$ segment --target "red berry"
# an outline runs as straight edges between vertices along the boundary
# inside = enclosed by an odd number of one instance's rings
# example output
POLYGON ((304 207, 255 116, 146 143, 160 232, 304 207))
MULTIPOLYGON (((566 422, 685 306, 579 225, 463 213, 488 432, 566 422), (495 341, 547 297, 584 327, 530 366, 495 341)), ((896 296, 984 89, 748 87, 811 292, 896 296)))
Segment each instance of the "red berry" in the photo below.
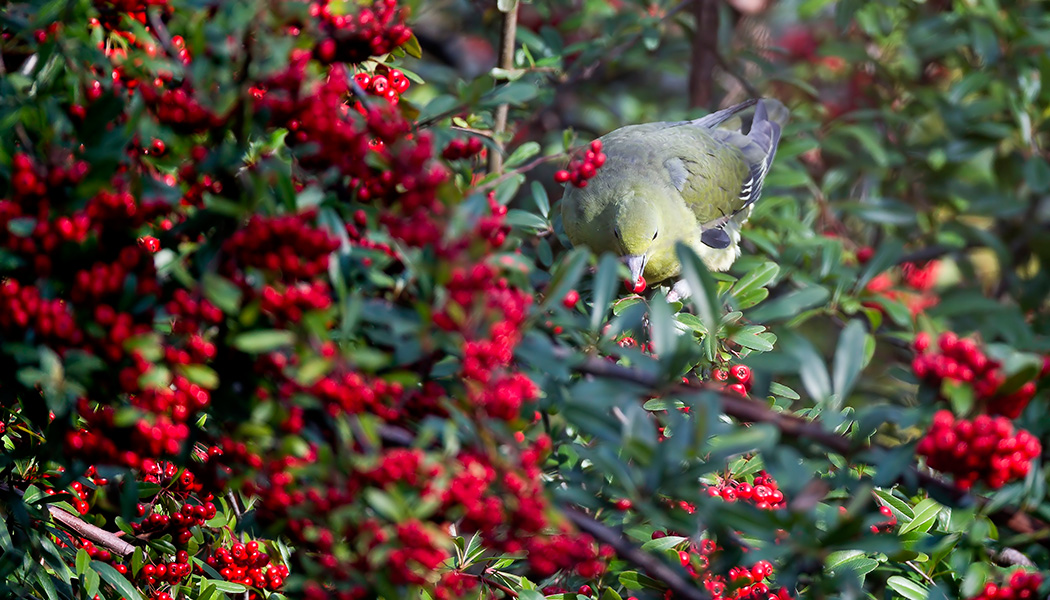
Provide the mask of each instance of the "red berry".
POLYGON ((640 276, 638 282, 633 282, 629 280, 625 280, 625 286, 627 290, 637 294, 644 292, 646 288, 646 282, 644 277, 640 276))
POLYGON ((565 170, 560 170, 555 173, 554 179, 558 183, 565 183, 569 181, 571 177, 570 171, 565 170))
POLYGON ((374 95, 381 96, 385 94, 390 87, 388 79, 381 75, 377 75, 372 78, 369 89, 374 95))
POLYGON ((574 308, 579 301, 580 297, 579 293, 575 290, 570 290, 565 296, 562 301, 562 303, 566 308, 570 309, 574 308))
POLYGON ((745 365, 737 365, 730 368, 730 373, 734 379, 748 388, 751 380, 751 369, 745 365))

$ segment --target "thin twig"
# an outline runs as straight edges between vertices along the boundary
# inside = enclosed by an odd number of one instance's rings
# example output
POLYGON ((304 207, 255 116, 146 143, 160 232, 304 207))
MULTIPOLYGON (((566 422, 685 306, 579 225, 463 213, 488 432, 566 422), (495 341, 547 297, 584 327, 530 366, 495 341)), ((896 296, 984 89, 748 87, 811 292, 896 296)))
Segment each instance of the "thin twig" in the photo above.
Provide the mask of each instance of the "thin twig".
POLYGON ((738 81, 738 82, 752 98, 756 98, 762 95, 760 91, 744 76, 731 67, 728 62, 721 54, 716 51, 715 58, 718 64, 725 72, 738 81))
POLYGON ((513 598, 519 598, 518 594, 512 589, 486 576, 482 575, 467 573, 463 573, 463 574, 474 577, 486 585, 495 589, 503 593, 507 596, 513 598))
POLYGON ((672 568, 655 556, 636 547, 625 538, 622 532, 613 529, 601 523, 590 516, 573 508, 563 507, 561 511, 578 529, 590 535, 602 543, 612 547, 619 557, 644 570, 652 577, 661 581, 674 593, 674 597, 690 600, 709 600, 710 596, 690 583, 672 568))
MULTIPOLYGON (((519 5, 518 0, 511 0, 512 4, 508 10, 504 13, 500 39, 500 46, 498 67, 507 71, 511 70, 514 65, 514 53, 516 42, 516 33, 519 5)), ((497 106, 494 116, 492 136, 497 147, 496 151, 489 152, 488 171, 492 173, 499 172, 502 168, 504 144, 500 138, 505 133, 509 112, 509 103, 505 102, 497 106)))
POLYGON ((934 245, 923 248, 900 257, 896 262, 896 264, 914 263, 919 264, 951 254, 964 252, 977 246, 974 244, 968 244, 962 247, 954 246, 934 245))
POLYGON ((904 563, 918 574, 931 586, 935 586, 936 584, 932 578, 919 568, 914 562, 909 560, 904 563))
POLYGON ((227 498, 230 504, 230 505, 239 521, 243 515, 236 498, 232 489, 227 491, 227 498))
POLYGON ((505 180, 518 174, 524 173, 529 171, 543 163, 559 160, 564 160, 564 154, 552 154, 535 159, 515 169, 506 172, 491 181, 488 182, 475 188, 475 192, 482 192, 496 187, 505 180))

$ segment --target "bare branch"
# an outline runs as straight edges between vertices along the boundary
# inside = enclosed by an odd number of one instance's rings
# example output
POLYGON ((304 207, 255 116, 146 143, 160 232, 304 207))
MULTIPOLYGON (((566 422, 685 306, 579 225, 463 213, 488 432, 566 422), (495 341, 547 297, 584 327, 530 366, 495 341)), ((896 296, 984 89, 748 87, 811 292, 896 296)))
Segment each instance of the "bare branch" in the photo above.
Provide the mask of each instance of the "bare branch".
POLYGON ((118 555, 124 557, 131 555, 135 551, 135 546, 114 534, 84 521, 60 507, 49 504, 48 509, 51 516, 55 521, 82 537, 93 542, 93 543, 118 555))
POLYGON ((661 581, 674 593, 674 597, 690 600, 710 600, 709 595, 685 579, 672 568, 655 556, 636 547, 625 538, 622 532, 613 529, 599 522, 590 516, 573 508, 564 507, 561 511, 578 529, 590 535, 602 543, 611 546, 620 557, 642 569, 652 577, 661 581))
MULTIPOLYGON (((503 15, 503 21, 500 40, 499 67, 505 70, 511 70, 514 65, 514 53, 516 42, 516 33, 519 5, 518 0, 511 0, 512 5, 503 15)), ((492 136, 499 150, 489 153, 488 169, 490 173, 498 172, 502 169, 504 144, 500 138, 506 129, 509 112, 509 103, 503 103, 497 106, 494 117, 492 136)))

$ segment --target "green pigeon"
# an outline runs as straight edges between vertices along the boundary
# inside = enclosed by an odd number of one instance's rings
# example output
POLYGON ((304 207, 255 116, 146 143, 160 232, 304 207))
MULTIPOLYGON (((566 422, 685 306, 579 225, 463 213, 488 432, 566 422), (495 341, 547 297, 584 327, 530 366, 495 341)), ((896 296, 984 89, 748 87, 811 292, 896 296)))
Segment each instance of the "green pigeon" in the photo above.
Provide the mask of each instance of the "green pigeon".
MULTIPOLYGON (((679 241, 692 247, 710 271, 726 271, 740 254, 740 229, 750 216, 774 157, 789 112, 781 102, 770 99, 753 99, 692 121, 650 123, 622 127, 600 138, 607 161, 583 188, 568 186, 562 200, 563 227, 572 244, 587 247, 596 253, 611 252, 623 257, 636 284, 643 278, 654 284, 680 275, 681 267, 674 248, 679 241), (749 120, 742 117, 753 106, 753 115, 749 120)), ((689 296, 689 288, 683 279, 674 284, 667 298, 672 301, 689 296)))

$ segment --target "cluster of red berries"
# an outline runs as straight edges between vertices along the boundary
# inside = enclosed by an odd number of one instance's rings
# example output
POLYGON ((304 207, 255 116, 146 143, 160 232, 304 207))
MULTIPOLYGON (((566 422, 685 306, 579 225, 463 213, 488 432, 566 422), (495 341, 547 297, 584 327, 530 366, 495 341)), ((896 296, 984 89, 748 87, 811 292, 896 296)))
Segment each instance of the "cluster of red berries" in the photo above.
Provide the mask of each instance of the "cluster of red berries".
POLYGON ((276 591, 281 587, 289 573, 287 566, 272 563, 269 555, 260 551, 258 541, 250 541, 246 543, 235 542, 228 547, 220 547, 205 561, 208 565, 217 570, 224 579, 265 590, 276 591))
POLYGON ((265 217, 254 215, 245 226, 232 235, 223 247, 228 258, 227 271, 234 274, 245 267, 254 267, 280 273, 284 281, 309 280, 327 272, 329 256, 338 246, 338 240, 321 229, 310 226, 307 221, 313 215, 288 215, 277 217, 265 217))
POLYGON ((195 95, 194 91, 186 85, 169 89, 163 85, 157 86, 155 81, 153 85, 143 85, 138 88, 158 120, 178 132, 187 134, 200 133, 223 124, 224 118, 208 109, 195 95))
POLYGON ((1011 576, 1009 582, 1001 586, 991 582, 986 583, 980 594, 967 600, 1036 600, 1040 598, 1039 591, 1043 578, 1041 574, 1035 572, 1015 571, 1011 576))
POLYGON ((1004 417, 977 416, 974 420, 956 419, 949 410, 941 410, 936 413, 929 429, 917 445, 917 453, 927 458, 927 464, 932 468, 953 475, 958 486, 966 490, 979 480, 995 490, 1010 482, 1025 477, 1030 469, 1031 461, 1041 454, 1040 441, 1025 430, 1015 430, 1011 422, 1004 417))
MULTIPOLYGON (((770 590, 769 581, 774 573, 773 565, 767 561, 759 561, 751 566, 732 566, 725 575, 717 574, 710 570, 713 555, 722 550, 713 539, 705 539, 696 544, 691 544, 689 551, 679 550, 679 560, 683 567, 694 577, 701 580, 705 588, 711 595, 714 600, 788 600, 792 597, 785 587, 776 591, 770 590)), ((655 531, 652 535, 653 539, 665 537, 665 532, 655 531)))
MULTIPOLYGON (((87 500, 89 495, 87 490, 80 481, 74 481, 70 486, 69 492, 73 497, 71 503, 80 515, 85 515, 90 510, 90 506, 87 500)), ((44 488, 44 492, 48 495, 53 495, 59 492, 52 488, 44 488)))
POLYGON ((360 88, 371 95, 382 98, 393 104, 398 103, 402 94, 410 87, 410 81, 404 73, 397 69, 387 69, 383 71, 378 71, 373 74, 362 72, 355 74, 353 79, 360 88))
POLYGON ((707 486, 706 491, 711 497, 719 497, 728 502, 733 502, 740 500, 750 502, 760 509, 773 510, 786 506, 784 494, 779 489, 776 481, 766 471, 760 471, 750 484, 746 481, 738 481, 731 478, 726 478, 720 481, 717 485, 707 486))
POLYGON ((323 280, 316 280, 311 283, 300 282, 286 287, 281 292, 273 286, 265 286, 261 298, 261 310, 272 317, 275 324, 299 323, 306 312, 327 309, 332 303, 332 295, 328 284, 323 280))
MULTIPOLYGON (((1002 373, 1000 363, 986 355, 974 340, 960 337, 950 331, 940 335, 936 348, 931 347, 931 339, 928 333, 920 332, 912 344, 918 355, 912 361, 912 370, 918 378, 938 388, 943 381, 948 380, 970 384, 973 388, 976 401, 983 406, 989 414, 1005 416, 1012 419, 1020 415, 1037 391, 1035 381, 1028 381, 1011 394, 1001 394, 998 390, 1007 377, 1002 373)), ((1050 359, 1044 362, 1042 377, 1050 373, 1050 359)))
POLYGON ((25 331, 31 329, 45 340, 62 345, 80 345, 84 339, 83 333, 77 326, 67 303, 61 300, 49 300, 42 297, 39 288, 29 285, 22 285, 12 279, 0 281, 0 331, 25 331))
POLYGON ((897 523, 897 517, 888 506, 883 505, 879 507, 879 512, 886 519, 878 524, 872 525, 871 528, 872 533, 877 533, 890 531, 897 523))
POLYGON ((713 370, 711 374, 712 380, 721 384, 723 388, 734 392, 742 396, 747 396, 752 386, 752 373, 750 368, 745 365, 735 365, 727 369, 719 368, 713 370))
MULTIPOLYGON (((143 565, 137 576, 137 580, 148 585, 177 584, 184 578, 193 573, 194 569, 186 550, 176 552, 174 561, 162 561, 152 564, 143 565)), ((126 574, 126 566, 118 564, 117 568, 122 574, 126 574)))
POLYGON ((326 64, 343 62, 350 63, 359 63, 370 57, 386 54, 412 39, 412 32, 404 23, 402 12, 395 0, 374 0, 372 7, 364 7, 356 14, 341 14, 340 4, 331 0, 318 0, 310 5, 310 16, 317 19, 321 33, 325 36, 317 43, 314 54, 319 61, 326 64))
POLYGON ((582 159, 573 158, 570 162, 567 170, 560 170, 555 173, 555 181, 559 183, 571 182, 575 186, 579 188, 586 187, 589 179, 593 178, 601 167, 605 164, 607 157, 602 151, 602 140, 594 140, 590 144, 582 159))
POLYGON ((461 139, 453 139, 442 151, 442 157, 447 160, 456 160, 470 158, 478 154, 484 148, 480 138, 472 136, 465 140, 461 139))

